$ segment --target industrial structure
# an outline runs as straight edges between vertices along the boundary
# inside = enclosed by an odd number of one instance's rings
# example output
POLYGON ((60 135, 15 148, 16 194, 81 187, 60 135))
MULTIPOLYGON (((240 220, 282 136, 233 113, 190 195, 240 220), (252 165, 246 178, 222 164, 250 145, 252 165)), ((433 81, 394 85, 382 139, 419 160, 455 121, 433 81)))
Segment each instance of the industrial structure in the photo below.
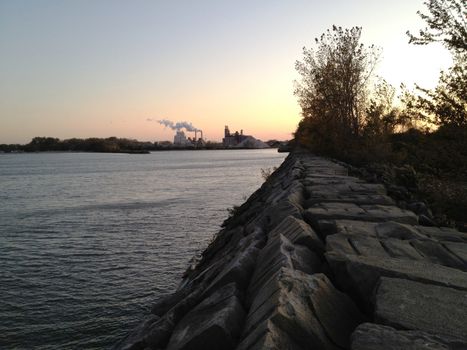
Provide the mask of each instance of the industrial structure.
POLYGON ((181 130, 176 130, 176 134, 174 136, 174 143, 173 141, 174 146, 181 147, 201 147, 205 145, 205 142, 203 138, 203 134, 201 130, 195 130, 195 136, 194 138, 186 137, 185 132, 181 130), (197 135, 199 131, 201 136, 198 140, 197 135))
POLYGON ((248 135, 243 135, 243 130, 240 131, 240 134, 237 130, 235 133, 231 134, 228 126, 226 124, 224 132, 224 137, 222 141, 224 147, 234 147, 244 141, 249 137, 252 137, 248 135))
POLYGON ((224 132, 224 137, 222 141, 224 147, 227 148, 268 148, 269 146, 263 142, 257 139, 250 135, 244 135, 243 130, 237 131, 234 133, 230 133, 229 127, 226 124, 224 132))

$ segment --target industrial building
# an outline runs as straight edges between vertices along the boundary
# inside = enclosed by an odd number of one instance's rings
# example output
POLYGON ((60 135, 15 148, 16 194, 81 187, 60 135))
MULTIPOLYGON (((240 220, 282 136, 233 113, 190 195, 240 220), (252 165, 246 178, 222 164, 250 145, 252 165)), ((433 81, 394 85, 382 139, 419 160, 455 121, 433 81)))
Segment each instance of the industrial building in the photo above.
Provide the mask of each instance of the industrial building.
POLYGON ((268 148, 269 146, 263 142, 257 139, 250 135, 244 135, 242 130, 234 132, 236 133, 231 133, 228 126, 226 124, 224 132, 224 137, 222 141, 224 147, 227 148, 268 148))
POLYGON ((235 133, 231 134, 228 126, 226 124, 224 132, 224 137, 222 141, 224 147, 234 147, 238 145, 249 137, 252 137, 248 135, 243 135, 243 130, 240 131, 240 134, 237 130, 235 133))
POLYGON ((180 130, 176 130, 176 134, 174 136, 174 143, 173 141, 174 146, 181 147, 200 147, 205 146, 205 142, 203 138, 203 134, 201 130, 195 130, 195 136, 193 139, 189 137, 187 138, 184 131, 180 130), (199 132, 201 136, 198 140, 197 137, 198 132, 199 132))

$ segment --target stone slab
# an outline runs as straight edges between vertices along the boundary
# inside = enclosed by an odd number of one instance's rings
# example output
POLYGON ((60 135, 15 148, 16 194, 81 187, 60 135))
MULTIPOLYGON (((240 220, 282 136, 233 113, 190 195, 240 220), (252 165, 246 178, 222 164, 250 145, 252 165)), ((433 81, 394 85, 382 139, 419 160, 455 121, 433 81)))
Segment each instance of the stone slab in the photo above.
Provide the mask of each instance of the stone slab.
POLYGON ((430 285, 402 279, 390 278, 382 277, 376 292, 375 315, 375 320, 380 323, 402 329, 417 330, 440 334, 449 337, 467 340, 467 292, 445 287, 430 285))
POLYGON ((331 192, 329 193, 320 193, 309 195, 308 199, 305 200, 304 204, 304 208, 308 208, 316 204, 330 202, 349 203, 360 204, 391 205, 395 205, 395 203, 389 196, 378 194, 343 194, 331 192))
POLYGON ((357 327, 352 335, 351 350, 440 350, 446 350, 467 349, 467 343, 461 341, 440 336, 425 332, 419 331, 397 330, 391 327, 369 323, 364 323, 357 327))
POLYGON ((394 206, 368 205, 356 205, 352 203, 321 203, 321 204, 313 206, 304 211, 304 217, 306 221, 315 226, 318 220, 354 220, 375 222, 394 221, 409 224, 417 224, 418 218, 414 213, 394 206))
POLYGON ((340 347, 348 347, 351 332, 359 323, 363 321, 363 317, 349 297, 335 289, 325 275, 321 274, 308 275, 300 271, 283 268, 278 276, 258 292, 249 312, 244 332, 242 339, 250 338, 260 324, 269 320, 276 326, 286 333, 294 343, 303 348, 336 349, 340 347), (275 291, 271 296, 271 290, 275 291))
POLYGON ((422 261, 411 260, 409 264, 406 260, 394 258, 387 258, 383 259, 376 257, 369 257, 353 255, 345 255, 334 252, 327 252, 325 256, 333 272, 337 282, 340 287, 353 295, 358 296, 360 301, 368 304, 372 297, 374 288, 381 277, 386 277, 401 278, 419 282, 447 287, 465 291, 467 290, 467 273, 451 268, 422 261))
POLYGON ((389 238, 381 240, 381 244, 386 248, 386 250, 391 257, 408 260, 425 260, 425 258, 412 246, 408 240, 402 240, 389 238))
POLYGON ((462 242, 467 243, 467 233, 458 231, 454 229, 442 227, 443 228, 433 227, 419 227, 420 231, 426 235, 437 240, 442 241, 462 242))
POLYGON ((244 339, 241 342, 235 349, 238 350, 267 350, 265 349, 274 350, 284 349, 291 350, 306 350, 306 348, 298 345, 290 338, 288 334, 273 324, 270 320, 266 320, 256 327, 253 332, 244 339))
POLYGON ((257 291, 262 289, 265 283, 282 268, 287 268, 302 271, 311 274, 319 271, 322 263, 318 256, 305 246, 294 244, 282 234, 275 234, 270 237, 266 246, 260 251, 252 278, 248 290, 247 305, 250 305, 253 297, 257 291))
POLYGON ((461 242, 443 242, 444 246, 450 251, 455 254, 458 258, 462 260, 465 265, 467 262, 467 243, 461 242))
POLYGON ((344 255, 358 255, 357 251, 354 249, 346 235, 338 234, 333 234, 335 235, 330 235, 326 237, 326 252, 333 252, 344 255))
POLYGON ((304 221, 293 216, 288 216, 273 230, 269 233, 270 239, 276 235, 281 234, 288 238, 292 243, 306 246, 312 251, 314 251, 320 254, 324 252, 324 245, 322 241, 311 227, 304 221))
POLYGON ((359 255, 370 256, 383 258, 384 259, 390 256, 381 243, 379 239, 371 237, 359 236, 355 235, 348 238, 350 243, 359 255))
POLYGON ((384 185, 378 184, 358 183, 351 181, 345 182, 340 183, 332 184, 320 184, 308 186, 305 187, 308 194, 312 195, 316 194, 327 193, 333 193, 342 195, 367 194, 375 194, 386 195, 386 189, 384 185))
POLYGON ((444 247, 443 245, 436 241, 432 240, 411 240, 411 245, 425 257, 425 259, 434 263, 451 267, 465 271, 467 271, 467 266, 464 261, 463 261, 444 247))
POLYGON ((179 350, 212 349, 210 350, 225 349, 227 350, 235 348, 236 340, 241 330, 241 326, 245 317, 245 313, 237 296, 235 284, 231 284, 221 288, 205 299, 179 321, 174 330, 167 346, 166 350, 179 350))

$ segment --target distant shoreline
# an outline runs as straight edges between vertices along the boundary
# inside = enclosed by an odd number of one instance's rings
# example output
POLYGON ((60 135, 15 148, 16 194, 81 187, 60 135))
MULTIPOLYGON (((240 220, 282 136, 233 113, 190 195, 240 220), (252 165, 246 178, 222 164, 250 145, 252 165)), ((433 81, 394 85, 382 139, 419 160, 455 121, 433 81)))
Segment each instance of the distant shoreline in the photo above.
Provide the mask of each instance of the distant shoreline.
POLYGON ((68 150, 55 150, 33 151, 0 151, 0 154, 22 154, 57 153, 93 153, 116 154, 147 154, 160 152, 173 151, 220 151, 227 150, 231 151, 244 150, 250 150, 273 149, 277 149, 281 152, 278 147, 271 147, 267 148, 206 148, 170 148, 153 150, 143 151, 117 151, 113 152, 105 151, 90 151, 68 150))
POLYGON ((0 144, 0 153, 24 153, 47 152, 78 152, 101 153, 147 154, 151 152, 177 150, 224 150, 247 149, 259 149, 276 148, 283 149, 287 148, 287 142, 283 142, 275 140, 270 140, 262 144, 268 147, 237 147, 226 146, 219 142, 206 142, 202 145, 180 146, 167 141, 156 142, 140 141, 129 139, 112 137, 106 138, 95 138, 79 139, 75 138, 63 140, 57 138, 47 137, 34 137, 29 144, 0 144))

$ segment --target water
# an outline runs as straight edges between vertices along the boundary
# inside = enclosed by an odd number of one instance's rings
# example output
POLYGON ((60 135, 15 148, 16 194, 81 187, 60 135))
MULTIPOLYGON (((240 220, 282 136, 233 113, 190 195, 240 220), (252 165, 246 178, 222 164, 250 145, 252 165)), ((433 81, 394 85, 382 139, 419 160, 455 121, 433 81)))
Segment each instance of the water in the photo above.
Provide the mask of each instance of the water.
POLYGON ((175 290, 191 258, 205 248, 228 214, 226 209, 241 202, 262 184, 260 169, 278 166, 285 157, 274 150, 240 150, 236 151, 169 151, 143 155, 72 153, 0 154, 0 349, 95 349, 108 348, 142 320, 157 297, 175 290))

